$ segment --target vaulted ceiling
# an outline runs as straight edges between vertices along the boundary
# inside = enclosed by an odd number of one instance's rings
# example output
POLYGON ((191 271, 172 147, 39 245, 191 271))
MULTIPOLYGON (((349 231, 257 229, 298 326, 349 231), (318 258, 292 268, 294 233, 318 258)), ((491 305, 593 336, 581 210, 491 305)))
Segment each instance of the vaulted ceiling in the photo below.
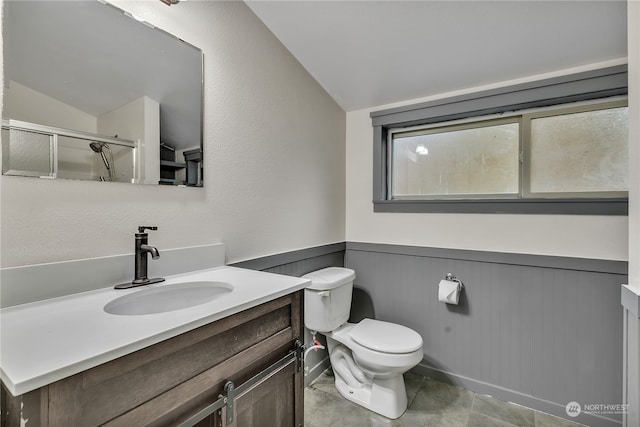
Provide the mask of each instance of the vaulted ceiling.
POLYGON ((349 111, 415 98, 626 57, 626 1, 603 1, 365 1, 246 1, 252 10, 344 110, 349 111))

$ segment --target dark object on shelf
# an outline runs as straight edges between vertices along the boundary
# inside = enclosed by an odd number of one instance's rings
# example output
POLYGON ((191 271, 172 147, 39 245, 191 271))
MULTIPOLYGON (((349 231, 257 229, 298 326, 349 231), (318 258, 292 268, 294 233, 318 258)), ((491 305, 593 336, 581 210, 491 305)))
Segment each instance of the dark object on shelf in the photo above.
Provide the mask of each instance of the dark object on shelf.
POLYGON ((160 179, 159 184, 168 185, 181 185, 202 187, 203 183, 202 162, 202 151, 200 148, 183 151, 184 162, 180 162, 176 161, 176 149, 161 142, 160 149, 160 179), (182 169, 186 169, 186 176, 184 180, 178 180, 177 172, 182 169))
POLYGON ((178 185, 183 183, 177 181, 176 174, 177 171, 186 167, 185 163, 176 162, 176 149, 161 142, 160 149, 160 179, 159 184, 166 185, 178 185))
POLYGON ((186 180, 185 184, 188 186, 202 186, 202 150, 198 148, 198 149, 187 150, 183 153, 186 165, 186 180))

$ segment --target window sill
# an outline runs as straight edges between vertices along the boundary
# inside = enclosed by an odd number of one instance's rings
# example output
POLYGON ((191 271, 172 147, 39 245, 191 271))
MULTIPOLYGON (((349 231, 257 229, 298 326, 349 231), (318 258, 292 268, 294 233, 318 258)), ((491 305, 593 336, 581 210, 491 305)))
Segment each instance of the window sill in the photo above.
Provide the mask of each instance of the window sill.
POLYGON ((468 213, 491 214, 543 214, 556 215, 560 214, 569 215, 628 215, 628 199, 624 198, 614 199, 525 199, 449 200, 373 200, 374 212, 405 213, 468 213))

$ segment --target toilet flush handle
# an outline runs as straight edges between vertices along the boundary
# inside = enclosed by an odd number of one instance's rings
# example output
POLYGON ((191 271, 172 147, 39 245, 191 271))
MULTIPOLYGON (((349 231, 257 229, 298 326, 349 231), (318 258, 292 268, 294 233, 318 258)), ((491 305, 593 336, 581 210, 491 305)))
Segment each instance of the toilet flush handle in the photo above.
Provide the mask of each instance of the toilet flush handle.
POLYGON ((323 297, 331 296, 330 295, 331 292, 327 290, 319 292, 318 291, 318 296, 323 297))

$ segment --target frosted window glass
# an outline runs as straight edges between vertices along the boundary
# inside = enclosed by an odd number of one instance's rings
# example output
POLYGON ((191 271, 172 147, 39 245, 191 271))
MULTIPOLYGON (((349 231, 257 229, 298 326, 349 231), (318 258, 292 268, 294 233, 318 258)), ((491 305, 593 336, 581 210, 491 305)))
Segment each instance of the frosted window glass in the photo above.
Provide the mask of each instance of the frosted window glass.
POLYGON ((600 110, 531 119, 531 161, 530 188, 532 193, 558 193, 624 191, 628 190, 628 148, 627 107, 600 110))
POLYGON ((50 135, 16 129, 3 129, 2 133, 3 147, 3 173, 11 175, 23 175, 47 176, 51 174, 50 150, 50 143, 51 139, 50 135))
POLYGON ((397 197, 469 196, 480 195, 516 195, 519 190, 519 126, 516 122, 470 129, 454 130, 446 132, 417 135, 413 132, 407 136, 400 134, 394 135, 392 161, 392 196, 397 197))

